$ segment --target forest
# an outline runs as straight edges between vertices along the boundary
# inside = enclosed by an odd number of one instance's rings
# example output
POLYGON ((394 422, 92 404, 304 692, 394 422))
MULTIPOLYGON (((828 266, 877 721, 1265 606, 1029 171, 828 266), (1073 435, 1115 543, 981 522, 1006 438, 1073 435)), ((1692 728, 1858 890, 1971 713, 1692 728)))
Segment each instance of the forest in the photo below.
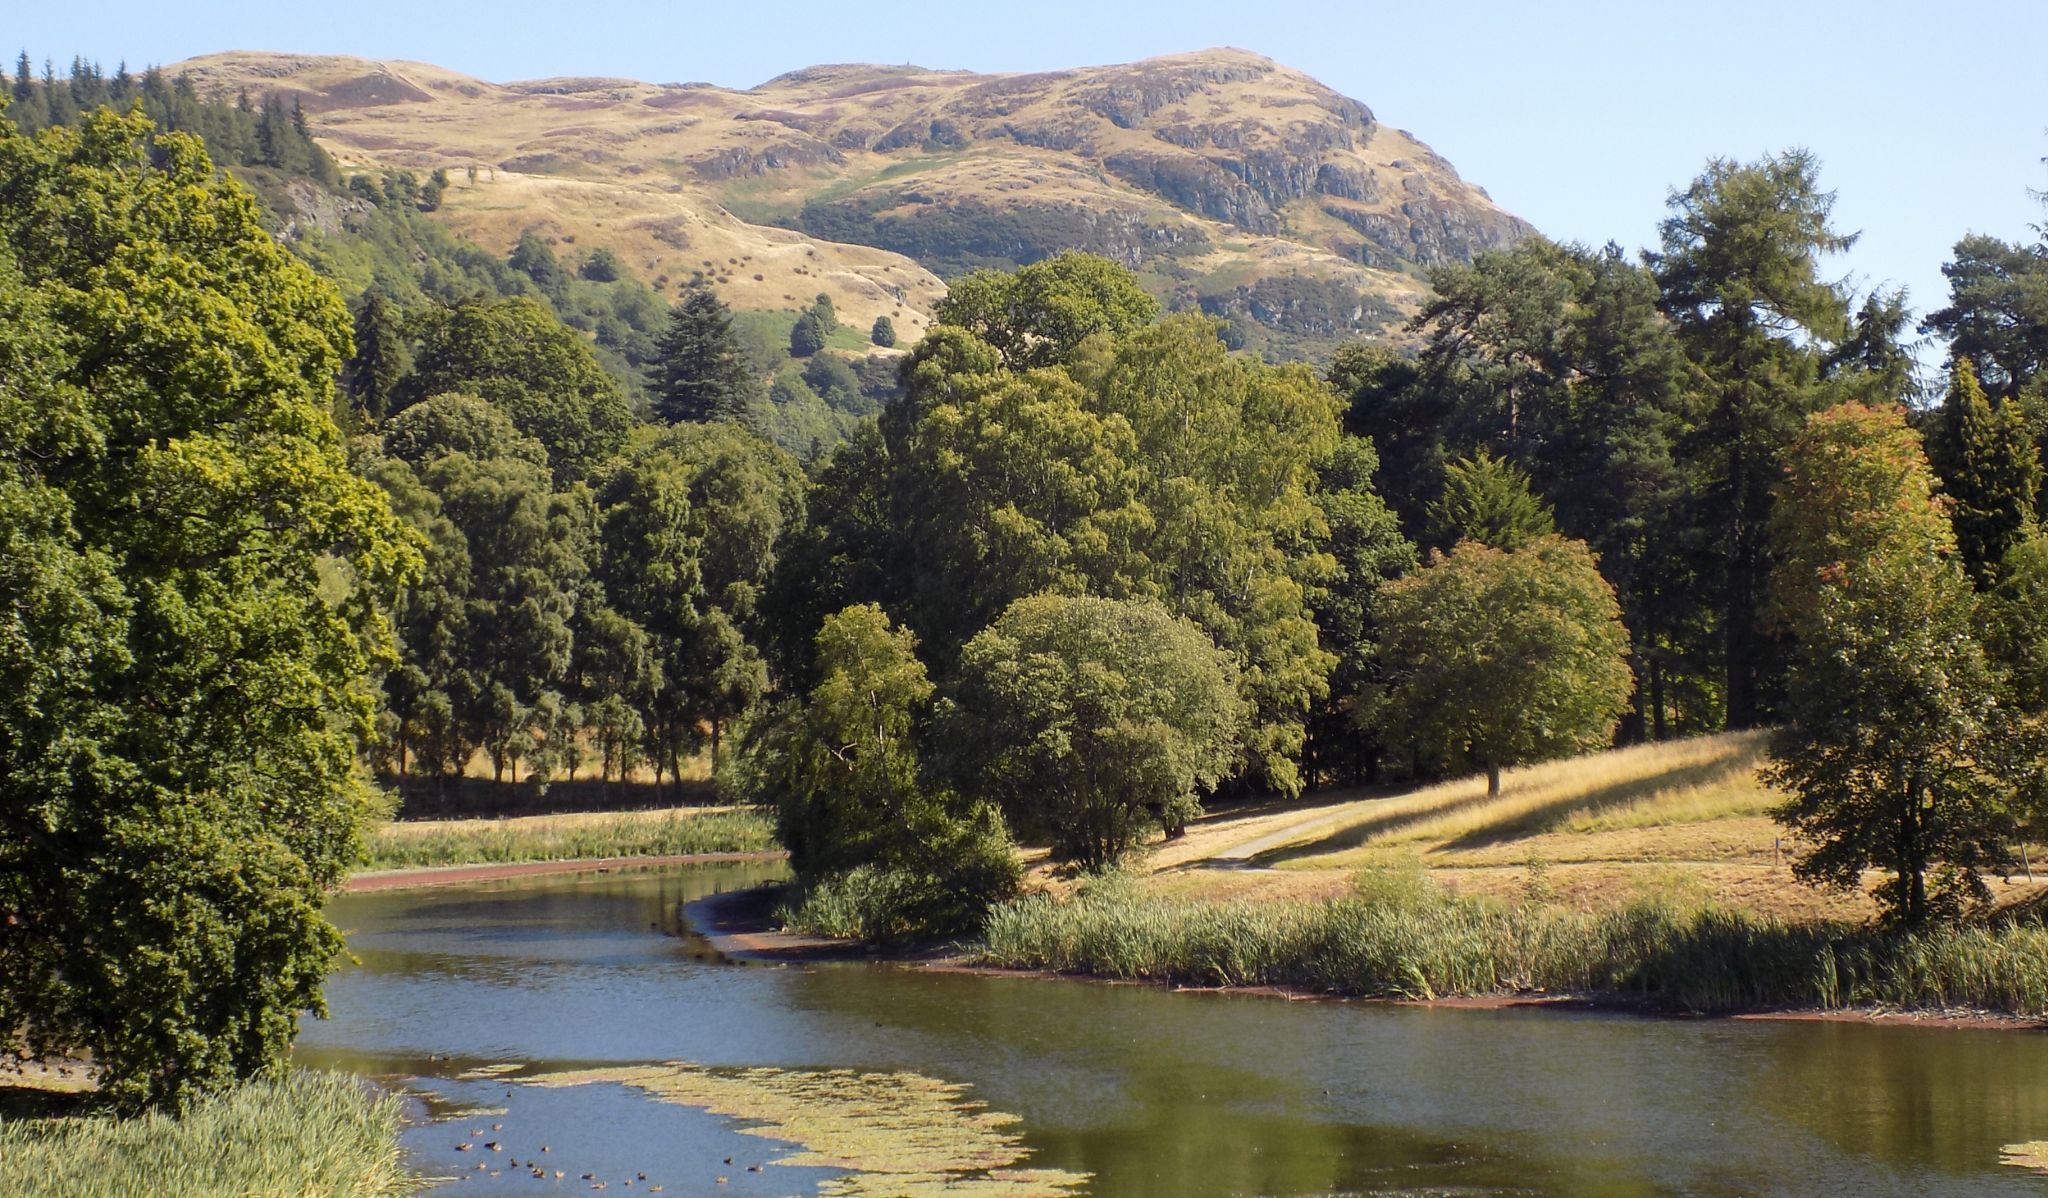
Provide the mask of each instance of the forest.
POLYGON ((472 769, 528 789, 578 775, 672 787, 703 761, 721 794, 769 810, 800 882, 886 939, 969 935, 1018 890, 1020 841, 1075 871, 1103 872, 1221 798, 1466 774, 1724 729, 1766 728, 1803 880, 1850 887, 1876 869, 1889 927, 1964 919, 2048 807, 2048 557, 2040 470, 2048 413, 2048 244, 1972 236, 1957 242, 1942 304, 1917 323, 1900 293, 1857 294, 1830 279, 1829 260, 1851 243, 1810 153, 1711 163, 1675 190, 1651 248, 1523 242, 1433 272, 1433 299, 1397 340, 1346 345, 1327 363, 1273 361, 1232 349, 1221 320, 1164 306, 1116 261, 1076 252, 955 277, 924 338, 899 347, 893 327, 845 330, 822 295, 782 338, 726 308, 704 278, 658 291, 613 258, 527 236, 500 258, 430 222, 446 175, 345 173, 276 98, 203 99, 161 72, 33 71, 23 55, 0 132, 0 654, 0 1021, 45 1048, 91 1047, 120 1103, 172 1103, 279 1058, 341 943, 318 912, 393 790, 448 786, 472 769), (302 187, 351 201, 346 228, 278 238, 302 187))

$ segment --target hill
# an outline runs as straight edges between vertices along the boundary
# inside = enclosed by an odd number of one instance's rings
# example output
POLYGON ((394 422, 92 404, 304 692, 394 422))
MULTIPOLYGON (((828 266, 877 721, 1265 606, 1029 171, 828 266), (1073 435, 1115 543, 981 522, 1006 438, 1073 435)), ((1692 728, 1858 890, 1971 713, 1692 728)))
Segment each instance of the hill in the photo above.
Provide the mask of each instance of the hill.
POLYGON ((552 239, 567 258, 609 247, 636 273, 669 289, 703 276, 737 309, 792 310, 822 292, 858 327, 887 314, 914 339, 949 277, 976 266, 1014 266, 1069 247, 1103 253, 1137 269, 1163 299, 1230 318, 1248 343, 1317 352, 1344 337, 1388 331, 1424 300, 1423 270, 1531 233, 1414 136, 1378 123, 1368 108, 1299 73, 1242 50, 1211 50, 1125 65, 998 76, 870 65, 820 66, 785 74, 749 90, 586 77, 494 84, 422 63, 246 52, 209 55, 166 68, 189 76, 202 95, 269 94, 303 106, 313 135, 347 168, 445 169, 452 180, 437 218, 484 247, 503 252, 529 227, 552 239))

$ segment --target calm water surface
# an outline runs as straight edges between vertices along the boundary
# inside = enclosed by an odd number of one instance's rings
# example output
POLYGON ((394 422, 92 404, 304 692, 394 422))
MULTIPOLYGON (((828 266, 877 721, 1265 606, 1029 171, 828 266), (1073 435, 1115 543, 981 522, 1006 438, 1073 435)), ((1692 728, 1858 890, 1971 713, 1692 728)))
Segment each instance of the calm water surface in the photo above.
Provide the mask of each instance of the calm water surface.
POLYGON ((681 901, 770 878, 773 867, 725 866, 339 897, 331 910, 358 960, 329 983, 331 1019, 307 1024, 297 1047, 300 1062, 401 1080, 443 1118, 406 1133, 421 1168, 467 1179, 446 1192, 553 1192, 590 1172, 620 1191, 761 1196, 812 1193, 832 1172, 779 1166, 743 1171, 795 1150, 741 1132, 735 1122, 607 1084, 559 1090, 460 1077, 486 1065, 517 1065, 525 1072, 643 1062, 908 1070, 972 1086, 975 1097, 1021 1118, 1033 1165, 1091 1173, 1087 1193, 1107 1198, 1279 1195, 1783 1196, 2048 1195, 2048 1182, 1998 1163, 2001 1145, 2048 1138, 2048 1036, 1855 1025, 1668 1021, 1552 1012, 1439 1010, 1166 993, 1157 989, 946 975, 855 963, 786 968, 721 963, 677 921, 681 901), (545 1160, 548 1182, 507 1166, 496 1179, 452 1145, 495 1122, 504 1157, 545 1160), (467 1107, 503 1113, 447 1118, 467 1107))

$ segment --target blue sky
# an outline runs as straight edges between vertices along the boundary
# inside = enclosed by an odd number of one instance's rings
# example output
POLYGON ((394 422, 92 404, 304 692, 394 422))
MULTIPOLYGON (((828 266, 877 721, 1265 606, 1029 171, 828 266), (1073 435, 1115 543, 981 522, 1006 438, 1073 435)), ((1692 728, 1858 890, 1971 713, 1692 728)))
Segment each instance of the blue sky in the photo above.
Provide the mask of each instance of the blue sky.
POLYGON ((2048 3, 2036 0, 1953 0, 1938 4, 1877 0, 1531 3, 1291 3, 1281 0, 922 5, 774 0, 759 4, 467 2, 212 0, 180 4, 91 1, 21 6, 6 26, 22 48, 65 64, 73 53, 140 66, 233 47, 420 59, 498 81, 580 73, 749 87, 785 70, 821 62, 875 61, 994 72, 1108 63, 1222 44, 1248 48, 1310 73, 1429 143, 1504 205, 1555 238, 1649 246, 1669 188, 1690 180, 1710 155, 1744 158, 1803 145, 1823 159, 1825 184, 1839 191, 1838 224, 1863 238, 1833 269, 1861 286, 1905 284, 1917 312, 1941 305, 1946 290, 1938 269, 1956 238, 1972 230, 2020 240, 2045 213, 2027 189, 2048 187, 2048 105, 2041 56, 2048 43, 2048 3))

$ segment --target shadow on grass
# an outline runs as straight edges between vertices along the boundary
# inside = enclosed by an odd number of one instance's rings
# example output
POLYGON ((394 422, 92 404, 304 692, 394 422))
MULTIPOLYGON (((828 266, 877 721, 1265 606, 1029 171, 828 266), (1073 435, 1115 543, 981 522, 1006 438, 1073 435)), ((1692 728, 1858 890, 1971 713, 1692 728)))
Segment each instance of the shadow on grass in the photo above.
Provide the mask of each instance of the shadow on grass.
POLYGON ((1631 806, 1662 791, 1702 789, 1719 783, 1731 783, 1750 772, 1751 766, 1746 762, 1721 760, 1676 767, 1638 778, 1621 780, 1586 792, 1565 795, 1499 822, 1481 826, 1460 835, 1441 846, 1441 851, 1457 851, 1488 847, 1557 830, 1576 815, 1594 815, 1631 806))
MULTIPOLYGON (((1624 779, 1585 792, 1569 793, 1509 818, 1475 828, 1440 846, 1440 852, 1488 847, 1554 831, 1576 816, 1624 809, 1661 791, 1695 789, 1736 782, 1752 770, 1751 762, 1737 758, 1677 765, 1635 778, 1624 779)), ((1514 799, 1513 789, 1493 798, 1483 792, 1429 807, 1371 816, 1314 841, 1276 848, 1257 855, 1247 864, 1269 868, 1290 860, 1334 854, 1360 848, 1374 840, 1414 826, 1514 799)))
POLYGON ((1361 822, 1345 826, 1326 837, 1300 844, 1282 846, 1257 855, 1246 863, 1252 867, 1269 868, 1286 861, 1341 852, 1361 847, 1372 839, 1449 814, 1500 801, 1498 797, 1490 797, 1482 791, 1476 795, 1425 808, 1370 816, 1361 822))

